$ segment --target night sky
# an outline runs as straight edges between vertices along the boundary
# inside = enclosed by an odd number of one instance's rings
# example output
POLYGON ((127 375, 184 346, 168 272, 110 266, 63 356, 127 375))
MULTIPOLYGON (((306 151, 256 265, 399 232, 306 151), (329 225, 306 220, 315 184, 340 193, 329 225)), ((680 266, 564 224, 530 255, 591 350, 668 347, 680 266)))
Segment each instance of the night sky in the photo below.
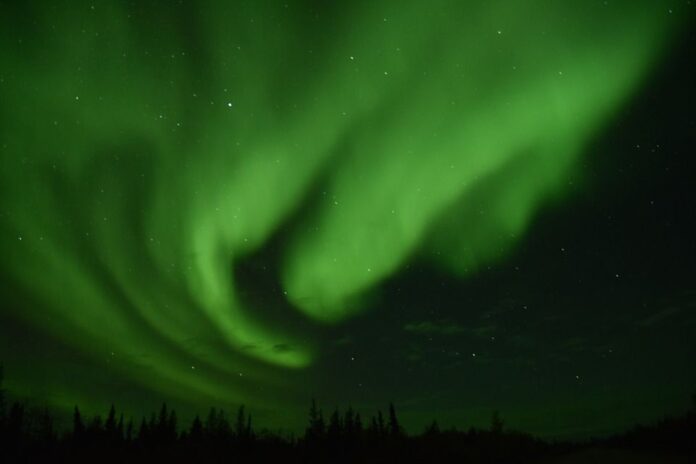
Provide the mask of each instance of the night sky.
POLYGON ((508 426, 547 436, 581 436, 611 432, 686 409, 696 388, 696 96, 694 5, 689 1, 427 1, 246 1, 0 2, 0 358, 10 394, 68 412, 76 404, 89 413, 105 413, 112 402, 138 418, 166 401, 186 419, 215 405, 231 410, 244 403, 258 425, 301 431, 312 396, 326 410, 351 405, 367 418, 393 401, 408 432, 418 432, 435 417, 443 427, 486 426, 497 408, 508 426))

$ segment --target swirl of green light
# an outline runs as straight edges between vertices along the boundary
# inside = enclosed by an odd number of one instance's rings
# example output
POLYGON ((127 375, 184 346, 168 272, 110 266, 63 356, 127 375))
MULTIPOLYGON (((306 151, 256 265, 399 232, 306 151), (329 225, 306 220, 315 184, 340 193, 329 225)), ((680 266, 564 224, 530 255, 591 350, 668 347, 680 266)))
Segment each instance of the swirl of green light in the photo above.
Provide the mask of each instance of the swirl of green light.
POLYGON ((201 2, 195 9, 183 4, 163 12, 145 3, 127 7, 123 3, 21 5, 0 14, 0 140, 0 226, 3 275, 30 294, 36 306, 8 310, 85 352, 119 351, 133 380, 175 397, 238 398, 252 405, 287 388, 287 369, 309 366, 319 349, 310 334, 261 320, 243 299, 233 271, 235 263, 259 250, 295 215, 301 213, 283 243, 279 283, 292 307, 317 323, 337 323, 367 307, 362 298, 414 258, 431 259, 462 277, 502 256, 525 230, 540 204, 563 194, 569 177, 582 178, 581 156, 587 144, 639 84, 654 63, 672 28, 668 11, 657 2, 466 2, 356 2, 326 7, 268 2, 201 2), (145 355, 150 370, 134 370, 145 355))

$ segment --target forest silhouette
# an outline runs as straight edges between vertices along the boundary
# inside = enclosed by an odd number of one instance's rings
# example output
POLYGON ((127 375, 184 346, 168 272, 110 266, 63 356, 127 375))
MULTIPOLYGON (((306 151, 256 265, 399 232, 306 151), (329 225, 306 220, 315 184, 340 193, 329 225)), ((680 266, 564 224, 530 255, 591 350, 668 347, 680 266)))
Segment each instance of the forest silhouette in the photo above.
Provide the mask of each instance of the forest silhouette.
POLYGON ((366 419, 350 407, 341 412, 337 407, 327 417, 314 399, 310 401, 306 431, 301 436, 283 435, 263 429, 254 430, 251 414, 241 404, 233 419, 223 409, 211 408, 205 417, 197 416, 187 424, 180 423, 175 410, 163 403, 160 410, 138 420, 127 418, 112 405, 105 416, 84 417, 78 406, 73 407, 72 427, 59 431, 49 409, 33 407, 22 401, 8 401, 6 391, 2 388, 3 372, 0 366, 0 462, 180 462, 369 463, 400 462, 519 463, 633 462, 687 463, 696 461, 696 394, 691 410, 677 417, 669 417, 651 425, 638 425, 628 431, 608 437, 590 439, 580 442, 543 440, 526 433, 507 429, 500 412, 493 411, 488 429, 442 430, 435 420, 420 434, 408 435, 400 424, 395 404, 389 403, 386 415, 381 411, 366 419))

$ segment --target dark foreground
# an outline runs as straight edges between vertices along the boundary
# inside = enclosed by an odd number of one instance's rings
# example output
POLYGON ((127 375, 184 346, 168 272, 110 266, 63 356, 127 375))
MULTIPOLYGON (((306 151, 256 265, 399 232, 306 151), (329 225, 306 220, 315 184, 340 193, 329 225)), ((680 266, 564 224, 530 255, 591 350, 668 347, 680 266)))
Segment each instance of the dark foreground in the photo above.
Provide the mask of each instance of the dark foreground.
POLYGON ((136 425, 112 408, 104 420, 98 416, 86 421, 75 407, 72 430, 57 433, 50 412, 33 409, 17 402, 7 408, 3 401, 0 405, 0 462, 196 462, 349 463, 422 462, 567 464, 586 463, 696 463, 696 408, 680 417, 670 418, 649 426, 639 426, 623 434, 581 443, 544 441, 524 433, 506 430, 499 416, 494 413, 489 430, 440 430, 435 421, 420 435, 406 435, 399 424, 393 404, 385 416, 379 413, 364 424, 360 415, 349 409, 343 413, 335 410, 326 421, 314 402, 310 410, 308 427, 302 437, 282 436, 264 430, 254 431, 250 417, 241 406, 231 422, 222 410, 212 409, 203 421, 197 416, 187 428, 177 424, 176 413, 163 405, 159 413, 143 419, 136 425))

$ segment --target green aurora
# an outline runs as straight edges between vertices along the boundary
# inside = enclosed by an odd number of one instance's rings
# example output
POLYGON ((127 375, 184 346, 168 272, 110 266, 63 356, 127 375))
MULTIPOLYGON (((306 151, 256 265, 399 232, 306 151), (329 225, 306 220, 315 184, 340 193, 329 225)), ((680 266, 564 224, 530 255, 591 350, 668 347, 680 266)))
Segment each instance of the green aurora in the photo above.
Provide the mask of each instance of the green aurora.
MULTIPOLYGON (((87 360, 70 366, 71 377, 90 378, 87 366, 96 361, 130 388, 204 409, 211 404, 243 404, 266 412, 292 404, 300 410, 320 384, 311 370, 322 358, 330 331, 379 309, 382 284, 421 262, 463 282, 508 257, 544 205, 562 208, 571 180, 582 183, 585 149, 644 82, 677 29, 675 18, 660 1, 608 2, 368 2, 181 2, 163 7, 156 2, 30 2, 0 6, 0 274, 10 301, 3 316, 44 335, 87 360), (272 264, 274 298, 256 297, 245 283, 272 264)), ((46 396, 56 407, 69 408, 76 402, 101 409, 115 392, 66 381, 44 384, 46 396)), ((18 391, 36 391, 39 375, 7 372, 10 387, 18 391)), ((51 372, 53 360, 38 357, 36 368, 51 372)))

